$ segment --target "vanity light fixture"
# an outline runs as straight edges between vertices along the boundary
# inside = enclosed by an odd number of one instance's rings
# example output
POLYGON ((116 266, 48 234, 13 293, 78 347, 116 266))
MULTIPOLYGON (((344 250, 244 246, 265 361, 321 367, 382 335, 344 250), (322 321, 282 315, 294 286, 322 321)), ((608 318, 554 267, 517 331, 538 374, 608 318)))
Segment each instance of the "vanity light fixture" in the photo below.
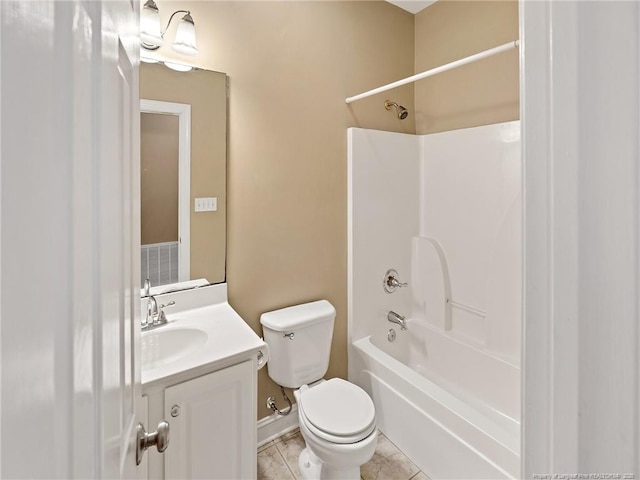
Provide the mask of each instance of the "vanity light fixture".
POLYGON ((189 11, 185 10, 177 10, 171 15, 164 31, 161 31, 159 10, 154 0, 147 0, 142 9, 140 21, 140 35, 142 48, 149 50, 158 50, 164 43, 164 36, 168 29, 174 16, 179 13, 185 13, 177 27, 174 41, 171 47, 177 52, 186 55, 194 56, 198 54, 198 50, 196 46, 196 39, 194 22, 189 11))

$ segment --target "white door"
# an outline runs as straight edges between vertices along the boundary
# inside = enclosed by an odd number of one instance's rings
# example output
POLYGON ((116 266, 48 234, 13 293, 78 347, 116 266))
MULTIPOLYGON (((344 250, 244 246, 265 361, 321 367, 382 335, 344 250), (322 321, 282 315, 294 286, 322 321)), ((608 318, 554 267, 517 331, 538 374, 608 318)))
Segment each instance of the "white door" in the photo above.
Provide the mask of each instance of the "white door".
POLYGON ((521 100, 525 207, 524 225, 525 305, 523 331, 523 478, 569 472, 640 479, 640 301, 640 133, 640 2, 544 2, 520 1, 522 54, 521 100))
POLYGON ((130 0, 88 1, 48 1, 0 1, 0 87, 1 301, 2 433, 0 476, 6 478, 133 478, 137 476, 134 441, 141 395, 139 366, 135 363, 139 332, 139 277, 138 64, 138 3, 130 0))

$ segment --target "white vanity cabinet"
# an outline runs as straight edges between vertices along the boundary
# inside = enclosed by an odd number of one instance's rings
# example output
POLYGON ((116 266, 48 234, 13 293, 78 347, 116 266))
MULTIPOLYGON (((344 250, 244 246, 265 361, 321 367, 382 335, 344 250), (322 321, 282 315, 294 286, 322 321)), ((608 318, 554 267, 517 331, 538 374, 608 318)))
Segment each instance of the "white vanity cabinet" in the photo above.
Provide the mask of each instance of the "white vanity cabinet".
POLYGON ((256 369, 253 361, 246 361, 168 388, 164 392, 165 417, 170 423, 170 446, 164 454, 166 480, 191 479, 251 479, 256 477, 256 381, 256 369))
POLYGON ((256 450, 257 446, 257 371, 268 361, 268 347, 230 306, 226 301, 226 286, 216 285, 178 293, 158 296, 158 303, 176 302, 176 308, 168 317, 167 324, 143 333, 141 338, 142 390, 144 403, 148 406, 145 425, 150 433, 163 420, 169 422, 169 440, 167 449, 161 454, 153 447, 148 449, 139 470, 141 478, 158 480, 219 479, 255 479, 257 474, 256 450), (179 305, 186 309, 178 310, 179 305))
POLYGON ((159 421, 166 420, 170 426, 170 438, 167 450, 162 455, 151 448, 148 452, 148 478, 172 480, 201 479, 256 479, 256 447, 257 441, 256 418, 257 373, 255 360, 247 360, 210 373, 166 387, 162 390, 148 394, 149 406, 149 425, 157 425, 159 421))

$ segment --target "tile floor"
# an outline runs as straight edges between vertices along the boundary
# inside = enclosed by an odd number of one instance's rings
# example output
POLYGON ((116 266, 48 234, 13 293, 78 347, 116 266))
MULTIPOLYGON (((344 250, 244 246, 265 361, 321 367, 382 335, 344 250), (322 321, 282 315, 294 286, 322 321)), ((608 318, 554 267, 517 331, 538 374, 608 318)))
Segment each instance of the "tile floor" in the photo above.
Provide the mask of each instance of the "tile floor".
MULTIPOLYGON (((258 450, 257 460, 258 480, 302 480, 297 465, 298 455, 304 447, 304 442, 298 428, 262 446, 258 450)), ((427 476, 422 472, 391 442, 380 432, 375 454, 371 460, 361 467, 361 480, 429 480, 427 476)))

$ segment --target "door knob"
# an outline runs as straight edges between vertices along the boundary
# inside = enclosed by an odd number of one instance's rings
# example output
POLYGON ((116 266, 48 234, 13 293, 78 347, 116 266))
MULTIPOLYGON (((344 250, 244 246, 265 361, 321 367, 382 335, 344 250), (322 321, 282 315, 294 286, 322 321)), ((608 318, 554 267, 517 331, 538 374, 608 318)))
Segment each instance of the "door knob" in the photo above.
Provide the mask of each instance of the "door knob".
POLYGON ((144 453, 149 447, 156 446, 157 450, 161 453, 165 451, 169 442, 169 432, 170 428, 169 423, 165 421, 161 421, 158 426, 156 431, 152 433, 147 433, 142 423, 138 423, 137 431, 136 460, 137 466, 141 463, 144 453))

